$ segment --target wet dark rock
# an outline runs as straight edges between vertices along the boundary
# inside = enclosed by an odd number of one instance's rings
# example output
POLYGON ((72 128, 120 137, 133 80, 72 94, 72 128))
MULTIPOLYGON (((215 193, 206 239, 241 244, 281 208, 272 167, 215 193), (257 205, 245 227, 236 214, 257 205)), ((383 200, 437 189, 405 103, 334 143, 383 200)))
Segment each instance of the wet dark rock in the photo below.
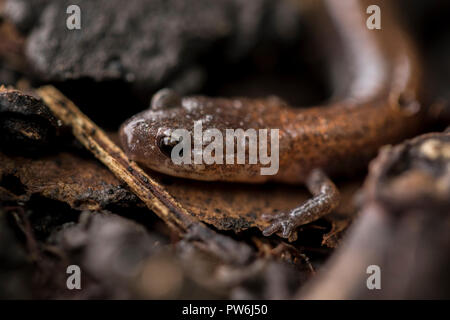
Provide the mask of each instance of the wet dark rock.
POLYGON ((0 148, 17 153, 26 153, 39 151, 49 146, 61 132, 61 126, 45 104, 38 98, 32 95, 26 94, 16 90, 11 90, 0 87, 0 148))
MULTIPOLYGON (((73 264, 79 265, 84 274, 92 280, 86 286, 86 292, 82 293, 84 298, 92 297, 113 298, 129 298, 134 294, 130 287, 130 282, 138 275, 142 262, 160 250, 164 239, 148 233, 144 227, 132 221, 110 213, 86 212, 82 213, 78 222, 68 226, 55 233, 50 240, 55 245, 62 249, 70 258, 73 264)), ((65 292, 70 297, 71 293, 65 292)))
POLYGON ((191 90, 203 81, 202 70, 198 65, 204 55, 213 52, 219 60, 222 56, 235 59, 245 54, 263 38, 281 39, 291 41, 298 33, 298 12, 296 5, 286 1, 255 0, 251 1, 237 0, 190 0, 154 0, 150 1, 138 0, 100 0, 96 1, 84 0, 8 0, 6 14, 23 30, 30 31, 25 53, 41 80, 61 80, 90 78, 98 81, 111 80, 121 80, 129 82, 139 87, 152 88, 164 85, 172 85, 181 91, 191 90), (70 30, 66 29, 67 7, 74 4, 81 8, 81 30, 70 30))

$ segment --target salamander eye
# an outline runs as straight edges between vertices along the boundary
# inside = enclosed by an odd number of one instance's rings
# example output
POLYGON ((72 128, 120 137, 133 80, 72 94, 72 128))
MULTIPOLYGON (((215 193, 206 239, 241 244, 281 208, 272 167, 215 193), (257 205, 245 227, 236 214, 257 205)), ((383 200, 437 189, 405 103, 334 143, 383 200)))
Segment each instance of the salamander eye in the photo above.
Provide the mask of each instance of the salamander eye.
POLYGON ((162 110, 167 109, 174 108, 181 105, 182 101, 182 100, 178 93, 173 90, 167 88, 159 90, 157 93, 156 92, 152 98, 150 105, 153 110, 162 110))
MULTIPOLYGON (((179 137, 179 139, 177 139, 170 135, 163 134, 157 137, 157 145, 159 149, 165 156, 170 157, 173 149, 181 140, 182 142, 182 137, 179 137)), ((181 148, 180 155, 181 157, 182 155, 182 150, 181 148)))

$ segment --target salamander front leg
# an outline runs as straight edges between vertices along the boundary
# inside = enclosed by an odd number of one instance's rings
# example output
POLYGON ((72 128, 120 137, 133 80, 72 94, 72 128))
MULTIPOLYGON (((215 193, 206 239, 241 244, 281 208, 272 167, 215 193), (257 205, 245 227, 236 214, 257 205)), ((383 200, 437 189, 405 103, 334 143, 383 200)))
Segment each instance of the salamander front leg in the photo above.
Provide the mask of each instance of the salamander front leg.
POLYGON ((313 197, 298 207, 287 213, 282 213, 275 215, 263 215, 264 220, 272 221, 272 224, 263 231, 264 236, 269 236, 275 233, 279 234, 282 238, 287 238, 291 241, 295 241, 297 238, 296 228, 300 226, 312 222, 329 213, 339 205, 339 191, 335 185, 326 175, 321 169, 315 169, 310 174, 306 182, 307 189, 312 193, 313 197))

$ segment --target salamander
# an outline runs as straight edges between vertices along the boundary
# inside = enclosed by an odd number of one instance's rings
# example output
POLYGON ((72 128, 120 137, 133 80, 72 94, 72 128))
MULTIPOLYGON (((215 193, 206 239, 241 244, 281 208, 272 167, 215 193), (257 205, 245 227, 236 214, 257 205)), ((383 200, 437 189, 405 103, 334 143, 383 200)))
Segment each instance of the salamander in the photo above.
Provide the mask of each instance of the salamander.
POLYGON ((266 217, 272 224, 262 232, 266 237, 275 233, 290 240, 296 240, 296 227, 315 220, 333 210, 339 202, 339 191, 329 176, 346 176, 365 166, 382 145, 394 143, 417 133, 423 121, 424 109, 420 102, 420 66, 411 42, 393 17, 386 1, 326 0, 318 6, 324 8, 322 18, 327 19, 335 32, 322 39, 335 46, 334 50, 329 52, 330 70, 337 70, 336 92, 326 104, 305 108, 293 107, 279 98, 273 96, 259 99, 241 98, 217 98, 201 96, 181 96, 169 89, 162 89, 153 96, 150 108, 130 118, 120 127, 120 136, 123 149, 130 158, 148 168, 170 175, 199 180, 259 183, 270 181, 295 184, 305 184, 312 194, 312 198, 291 211, 266 217), (174 164, 170 157, 170 151, 174 144, 170 137, 172 130, 182 128, 193 131, 194 121, 202 120, 204 128, 218 128, 224 135, 227 128, 279 129, 279 169, 276 175, 260 175, 261 164, 174 164), (382 20, 382 30, 369 30, 366 26, 366 7, 375 3, 381 8, 382 20))

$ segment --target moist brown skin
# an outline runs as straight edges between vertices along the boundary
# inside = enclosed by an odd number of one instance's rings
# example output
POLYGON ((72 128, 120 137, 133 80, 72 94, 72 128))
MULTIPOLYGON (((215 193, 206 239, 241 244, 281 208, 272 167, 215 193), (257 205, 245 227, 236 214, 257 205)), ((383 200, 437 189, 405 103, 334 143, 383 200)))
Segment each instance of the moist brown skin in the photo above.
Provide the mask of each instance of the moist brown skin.
POLYGON ((339 42, 330 59, 347 81, 344 92, 342 84, 336 86, 343 94, 326 105, 304 109, 291 107, 275 96, 265 99, 190 97, 180 97, 171 90, 162 90, 153 97, 151 108, 133 117, 123 124, 120 131, 123 148, 129 157, 147 167, 167 174, 191 179, 229 181, 255 183, 270 181, 289 183, 305 183, 314 197, 291 212, 269 217, 274 223, 262 233, 270 235, 276 232, 293 241, 296 237, 295 229, 300 225, 311 222, 332 211, 339 203, 339 192, 327 175, 347 175, 366 165, 382 145, 397 142, 416 133, 423 123, 423 109, 417 100, 419 84, 419 67, 407 38, 389 15, 390 11, 385 2, 344 0, 340 1, 326 0, 323 4, 337 34, 332 36, 339 42), (228 165, 224 164, 202 165, 175 165, 164 150, 168 147, 162 138, 168 134, 167 129, 183 128, 193 132, 194 120, 203 120, 203 129, 218 128, 225 138, 225 129, 279 129, 279 172, 272 176, 264 176, 260 174, 261 165, 228 165), (368 30, 365 23, 368 16, 364 13, 369 4, 379 4, 382 14, 382 30, 368 30))

